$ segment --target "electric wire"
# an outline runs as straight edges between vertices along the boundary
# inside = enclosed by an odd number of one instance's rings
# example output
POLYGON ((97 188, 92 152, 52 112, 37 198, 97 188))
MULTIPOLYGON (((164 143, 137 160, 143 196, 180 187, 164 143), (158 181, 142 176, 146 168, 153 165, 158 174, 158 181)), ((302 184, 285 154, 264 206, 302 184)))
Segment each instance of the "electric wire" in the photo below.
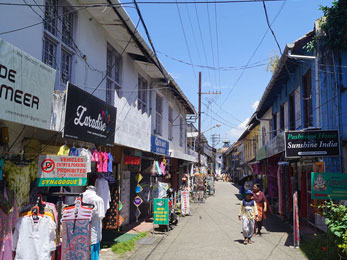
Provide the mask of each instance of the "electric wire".
MULTIPOLYGON (((253 58, 263 42, 269 30, 269 28, 268 27, 263 36, 255 49, 252 54, 245 66, 246 67, 249 65, 253 58)), ((223 106, 241 79, 245 72, 245 68, 239 75, 239 76, 235 82, 230 90, 222 103, 222 107, 223 106)), ((272 26, 275 21, 276 21, 283 9, 287 1, 288 0, 284 0, 283 3, 278 12, 274 18, 271 23, 272 26)))
POLYGON ((196 81, 197 83, 197 77, 195 69, 193 63, 191 54, 187 39, 185 31, 182 20, 181 14, 178 3, 176 6, 177 8, 178 13, 181 26, 181 27, 183 34, 186 46, 190 61, 191 65, 194 75, 196 81))

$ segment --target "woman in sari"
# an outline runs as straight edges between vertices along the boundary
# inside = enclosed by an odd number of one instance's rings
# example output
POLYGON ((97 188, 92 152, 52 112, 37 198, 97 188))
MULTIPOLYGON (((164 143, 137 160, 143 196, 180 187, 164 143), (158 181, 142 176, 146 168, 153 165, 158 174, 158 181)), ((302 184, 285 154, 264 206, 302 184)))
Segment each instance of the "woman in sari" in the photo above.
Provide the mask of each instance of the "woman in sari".
POLYGON ((258 184, 254 184, 252 194, 253 194, 253 198, 256 203, 257 208, 258 212, 258 216, 256 220, 255 230, 254 234, 256 234, 261 235, 261 231, 263 223, 263 219, 266 219, 266 212, 267 212, 269 208, 269 204, 267 199, 265 195, 260 189, 260 185, 258 184), (258 228, 258 232, 257 230, 258 228))

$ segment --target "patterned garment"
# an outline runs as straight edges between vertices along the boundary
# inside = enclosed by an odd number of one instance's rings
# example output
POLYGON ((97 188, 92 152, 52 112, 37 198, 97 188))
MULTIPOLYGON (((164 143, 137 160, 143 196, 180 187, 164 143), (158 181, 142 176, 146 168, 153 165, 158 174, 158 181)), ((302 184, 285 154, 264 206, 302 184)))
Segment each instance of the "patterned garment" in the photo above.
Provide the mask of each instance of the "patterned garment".
MULTIPOLYGON (((6 214, 0 207, 0 260, 11 260, 12 258, 12 251, 13 241, 12 230, 13 230, 18 219, 18 212, 16 202, 14 199, 11 203, 11 207, 6 214)), ((10 200, 8 194, 12 193, 13 192, 5 188, 4 194, 1 197, 2 200, 10 200)))
POLYGON ((34 181, 37 177, 37 164, 34 162, 29 165, 25 166, 18 166, 10 161, 5 161, 4 167, 4 171, 6 174, 6 179, 8 183, 10 189, 14 191, 16 200, 17 201, 17 205, 19 209, 24 205, 29 203, 30 199, 29 195, 30 191, 30 185, 31 181, 34 181))
POLYGON ((117 223, 118 215, 118 200, 119 200, 118 196, 118 192, 115 184, 110 187, 111 196, 110 209, 107 211, 105 219, 106 229, 117 229, 118 227, 117 223))
POLYGON ((90 250, 91 228, 91 224, 90 220, 69 220, 63 221, 62 236, 62 255, 61 260, 90 260, 90 250))

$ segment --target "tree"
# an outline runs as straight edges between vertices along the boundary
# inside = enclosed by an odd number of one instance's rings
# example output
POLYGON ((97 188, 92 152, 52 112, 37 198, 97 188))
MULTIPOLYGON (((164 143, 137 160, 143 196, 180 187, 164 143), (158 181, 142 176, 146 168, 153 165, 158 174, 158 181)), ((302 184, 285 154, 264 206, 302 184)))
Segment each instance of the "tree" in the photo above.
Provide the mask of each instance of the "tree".
POLYGON ((273 73, 274 73, 274 72, 276 68, 280 58, 278 54, 277 55, 277 51, 273 51, 273 55, 270 54, 270 61, 266 68, 266 71, 273 73))

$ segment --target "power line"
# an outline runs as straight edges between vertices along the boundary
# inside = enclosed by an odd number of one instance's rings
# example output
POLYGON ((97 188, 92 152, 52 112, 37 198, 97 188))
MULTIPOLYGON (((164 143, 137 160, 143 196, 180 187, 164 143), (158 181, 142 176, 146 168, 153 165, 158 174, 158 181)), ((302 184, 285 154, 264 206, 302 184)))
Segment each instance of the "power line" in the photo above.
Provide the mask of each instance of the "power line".
MULTIPOLYGON (((226 1, 220 0, 216 0, 218 1, 177 1, 177 4, 189 4, 193 5, 198 4, 222 4, 243 3, 255 3, 262 2, 262 0, 224 0, 226 1)), ((56 5, 59 7, 81 7, 88 8, 109 7, 130 7, 127 5, 131 5, 134 3, 132 2, 126 2, 122 3, 108 4, 93 3, 86 5, 56 5)), ((140 1, 136 3, 139 4, 160 5, 167 5, 176 4, 176 2, 174 1, 140 1)), ((7 6, 26 6, 25 4, 17 3, 0 2, 0 5, 7 6)), ((28 5, 36 7, 41 6, 47 6, 44 4, 30 4, 28 5)), ((264 0, 267 2, 279 2, 284 1, 286 0, 264 0)))
MULTIPOLYGON (((212 60, 213 67, 215 67, 215 61, 214 48, 212 35, 211 24, 210 15, 209 4, 206 4, 207 10, 207 14, 209 27, 210 41, 211 46, 212 60)), ((215 71, 213 72, 214 76, 216 85, 217 85, 217 80, 216 73, 215 71)))
MULTIPOLYGON (((269 28, 268 27, 264 34, 257 46, 253 52, 246 65, 245 66, 247 67, 253 58, 263 42, 269 30, 269 28)), ((245 68, 240 74, 236 81, 235 82, 233 86, 228 93, 222 104, 223 105, 227 100, 238 83, 242 77, 245 71, 245 68)), ((284 0, 282 5, 279 10, 272 22, 271 25, 275 22, 282 11, 285 5, 287 0, 284 0)))
POLYGON ((196 80, 197 82, 197 77, 195 69, 193 63, 191 54, 187 39, 185 31, 182 20, 181 14, 178 3, 176 6, 177 8, 178 13, 181 26, 181 27, 183 34, 186 46, 190 60, 192 69, 196 80))
POLYGON ((267 9, 265 4, 265 0, 263 0, 263 6, 265 14, 266 20, 268 27, 270 30, 274 38, 274 40, 275 40, 281 55, 282 55, 282 51, 280 46, 278 42, 275 34, 270 24, 268 16, 267 9))

